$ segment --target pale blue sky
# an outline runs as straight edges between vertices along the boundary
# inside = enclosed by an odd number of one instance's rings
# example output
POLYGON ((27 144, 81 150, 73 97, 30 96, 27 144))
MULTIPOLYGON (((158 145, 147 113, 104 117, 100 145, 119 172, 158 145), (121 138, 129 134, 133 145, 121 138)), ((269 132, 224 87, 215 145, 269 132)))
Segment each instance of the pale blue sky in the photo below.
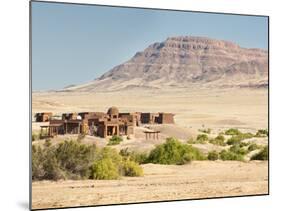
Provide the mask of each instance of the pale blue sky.
POLYGON ((184 35, 205 36, 212 38, 226 40, 234 42, 243 47, 268 49, 268 17, 246 16, 172 11, 126 8, 68 4, 32 2, 32 81, 33 91, 38 90, 59 89, 71 84, 79 84, 93 80, 112 68, 113 67, 130 59, 137 51, 142 51, 150 44, 163 41, 170 36, 180 36, 184 35))

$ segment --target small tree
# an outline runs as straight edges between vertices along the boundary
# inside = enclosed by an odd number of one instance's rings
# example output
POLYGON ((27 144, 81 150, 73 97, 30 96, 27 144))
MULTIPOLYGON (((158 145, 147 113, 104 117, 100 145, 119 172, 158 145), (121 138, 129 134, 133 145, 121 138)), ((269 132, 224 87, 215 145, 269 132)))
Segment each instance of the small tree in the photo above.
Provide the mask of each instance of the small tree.
POLYGON ((122 137, 114 135, 113 137, 112 135, 112 139, 111 137, 108 143, 108 145, 117 145, 121 142, 123 141, 122 137))
POLYGON ((199 143, 206 143, 204 142, 208 141, 208 136, 205 134, 199 134, 196 139, 199 143))
POLYGON ((208 159, 209 160, 213 160, 211 161, 218 160, 219 156, 219 154, 215 151, 210 151, 212 152, 209 152, 207 157, 208 159))
POLYGON ((126 160, 125 162, 124 160, 123 167, 123 171, 125 176, 129 176, 134 177, 139 176, 143 176, 143 171, 142 167, 135 162, 134 161, 126 160))
POLYGON ((268 146, 265 146, 260 152, 256 154, 251 157, 251 160, 268 160, 268 146))

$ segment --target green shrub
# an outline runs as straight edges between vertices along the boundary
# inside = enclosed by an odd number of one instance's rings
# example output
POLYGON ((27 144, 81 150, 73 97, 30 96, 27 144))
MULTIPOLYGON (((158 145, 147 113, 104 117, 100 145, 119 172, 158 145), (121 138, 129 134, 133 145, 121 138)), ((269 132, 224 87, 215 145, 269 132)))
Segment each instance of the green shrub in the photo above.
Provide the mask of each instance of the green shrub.
POLYGON ((119 154, 123 157, 128 157, 132 154, 131 153, 128 149, 129 148, 123 148, 125 149, 121 149, 119 152, 119 154))
POLYGON ((226 145, 224 141, 225 141, 225 137, 222 135, 218 135, 216 138, 209 140, 210 143, 216 145, 225 146, 226 145))
POLYGON ((250 143, 248 142, 242 142, 238 145, 241 147, 244 147, 250 145, 250 143))
POLYGON ((109 158, 104 158, 93 163, 91 170, 91 178, 96 179, 103 179, 108 180, 113 179, 117 179, 120 177, 119 170, 118 166, 109 158))
POLYGON ((77 138, 78 143, 79 142, 83 140, 86 136, 86 134, 82 133, 83 134, 79 134, 77 138))
POLYGON ((137 176, 143 176, 143 170, 141 166, 137 163, 133 161, 129 160, 127 160, 123 162, 123 174, 126 176, 136 177, 137 176))
POLYGON ((63 171, 61 170, 57 159, 55 155, 55 149, 50 147, 42 149, 40 146, 37 147, 33 145, 32 148, 32 179, 35 180, 41 180, 45 179, 52 180, 65 179, 65 175, 63 171))
MULTIPOLYGON (((107 147, 98 150, 95 145, 86 145, 77 141, 65 141, 58 145, 43 147, 32 145, 32 180, 41 180, 48 179, 46 180, 70 179, 116 179, 123 175, 136 176, 142 175, 142 170, 138 163, 131 160, 124 156, 124 158, 114 149, 107 147)), ((137 156, 133 158, 136 159, 137 156)))
POLYGON ((66 179, 65 174, 62 169, 61 170, 57 159, 53 150, 48 150, 47 152, 45 161, 43 163, 43 168, 45 173, 43 179, 52 180, 66 179))
POLYGON ((239 145, 234 145, 230 147, 229 150, 230 151, 234 153, 242 155, 246 155, 248 152, 248 150, 244 148, 239 145))
POLYGON ((123 141, 122 137, 114 135, 113 137, 112 135, 112 139, 111 137, 108 143, 108 145, 117 145, 121 142, 123 141))
POLYGON ((148 157, 147 162, 163 164, 183 164, 190 161, 191 160, 201 160, 205 159, 205 157, 199 150, 195 148, 190 145, 180 143, 177 139, 173 138, 167 138, 165 143, 157 146, 156 148, 151 151, 148 157))
POLYGON ((58 161, 59 162, 62 169, 68 172, 70 178, 72 174, 76 178, 77 176, 83 178, 88 178, 90 174, 90 167, 98 155, 97 154, 97 150, 95 145, 88 145, 82 144, 76 141, 65 141, 57 146, 55 153, 58 161))
POLYGON ((267 137, 268 135, 268 130, 266 129, 259 129, 256 134, 255 136, 258 137, 267 137))
POLYGON ((114 149, 109 147, 105 147, 101 149, 98 154, 96 159, 94 160, 101 160, 107 158, 111 159, 114 163, 120 167, 122 162, 122 156, 114 149))
POLYGON ((251 133, 242 133, 238 136, 240 136, 242 140, 247 139, 253 138, 255 136, 251 133))
POLYGON ((239 129, 234 128, 231 128, 225 131, 226 136, 227 135, 238 135, 242 133, 238 130, 239 129))
POLYGON ((36 133, 32 132, 32 141, 35 141, 40 139, 40 135, 36 133))
POLYGON ((211 133, 211 129, 209 128, 207 129, 199 129, 200 132, 210 134, 211 133))
POLYGON ((229 145, 240 144, 242 140, 248 139, 254 137, 254 135, 250 133, 241 133, 237 135, 233 135, 229 140, 228 138, 227 144, 229 145))
POLYGON ((239 154, 237 154, 229 150, 222 150, 219 155, 221 160, 232 160, 243 161, 244 159, 243 155, 239 154))
POLYGON ((45 174, 43 167, 44 157, 42 148, 39 146, 32 145, 32 179, 35 180, 40 179, 44 177, 44 172, 45 174))
POLYGON ((229 145, 233 145, 240 144, 242 140, 240 136, 232 136, 231 138, 227 140, 227 144, 229 145))
POLYGON ((196 144, 198 142, 192 138, 190 138, 187 140, 187 144, 196 144))
POLYGON ((207 157, 208 159, 209 160, 213 160, 211 161, 218 160, 219 156, 219 154, 215 151, 210 151, 212 152, 209 152, 207 157))
POLYGON ((135 152, 131 154, 130 159, 131 160, 137 162, 135 163, 143 164, 147 163, 148 159, 148 154, 144 152, 140 153, 135 153, 135 152))
POLYGON ((253 143, 249 145, 248 150, 248 151, 252 151, 256 150, 260 148, 256 143, 253 143))
POLYGON ((268 160, 268 146, 265 146, 260 152, 256 154, 251 157, 251 160, 268 160))
POLYGON ((46 147, 50 147, 51 145, 51 138, 50 140, 49 138, 45 140, 44 146, 46 147))
POLYGON ((205 134, 201 134, 197 135, 196 141, 200 143, 204 143, 208 141, 208 136, 205 134))

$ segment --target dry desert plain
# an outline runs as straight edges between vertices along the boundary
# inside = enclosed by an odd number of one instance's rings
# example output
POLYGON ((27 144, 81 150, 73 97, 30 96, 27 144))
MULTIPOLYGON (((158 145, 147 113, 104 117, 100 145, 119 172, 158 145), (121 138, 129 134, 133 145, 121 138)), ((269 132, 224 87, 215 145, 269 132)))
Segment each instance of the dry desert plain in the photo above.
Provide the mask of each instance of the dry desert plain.
MULTIPOLYGON (((137 128, 134 138, 123 142, 115 148, 129 148, 142 151, 152 149, 156 144, 163 143, 168 136, 174 136, 183 141, 198 134, 198 129, 211 128, 212 132, 209 136, 215 136, 220 132, 233 127, 248 132, 255 132, 259 129, 268 127, 268 89, 210 89, 202 87, 198 89, 137 90, 138 89, 99 93, 75 92, 37 92, 32 94, 32 113, 48 111, 55 113, 87 111, 106 111, 111 106, 117 106, 120 112, 131 112, 135 111, 146 112, 171 112, 175 114, 175 125, 151 126, 156 127, 161 131, 160 140, 146 141, 142 132, 143 128, 137 128)), ((32 209, 55 207, 97 205, 183 199, 261 194, 268 194, 268 161, 248 161, 244 162, 234 161, 222 161, 194 161, 189 164, 179 166, 171 165, 143 164, 144 177, 124 177, 119 180, 84 180, 74 181, 70 180, 62 181, 37 181, 32 183, 32 209)), ((106 145, 107 140, 88 136, 83 140, 87 143, 95 143, 101 147, 106 145)), ((215 149, 219 151, 219 147, 211 144, 197 144, 196 147, 205 152, 215 149)), ((253 138, 245 141, 257 142, 262 145, 268 144, 268 138, 253 138)), ((65 137, 58 137, 53 143, 62 141, 65 137)), ((37 130, 39 126, 33 123, 33 130, 37 130)), ((41 144, 37 141, 32 144, 41 144)))

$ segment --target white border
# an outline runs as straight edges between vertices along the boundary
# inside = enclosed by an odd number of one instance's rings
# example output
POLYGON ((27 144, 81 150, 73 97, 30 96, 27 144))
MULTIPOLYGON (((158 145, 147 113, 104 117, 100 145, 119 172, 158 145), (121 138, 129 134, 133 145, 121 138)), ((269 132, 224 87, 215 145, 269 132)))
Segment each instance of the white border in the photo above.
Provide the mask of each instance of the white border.
MULTIPOLYGON (((1 210, 27 210, 28 208, 29 177, 28 172, 28 158, 29 102, 28 98, 29 94, 29 76, 28 72, 29 62, 29 32, 28 27, 29 23, 28 0, 9 0, 1 2, 0 11, 1 30, 0 39, 0 56, 1 60, 0 65, 1 118, 0 122, 1 134, 1 151, 0 155, 1 165, 0 181, 1 201, 1 210)), ((71 2, 143 7, 205 11, 265 15, 270 15, 270 85, 271 89, 270 114, 271 168, 271 196, 204 200, 161 203, 102 207, 67 209, 70 210, 118 210, 123 211, 130 210, 156 210, 160 209, 165 210, 182 209, 197 210, 236 210, 275 210, 280 206, 278 202, 281 194, 280 187, 280 158, 281 142, 278 127, 280 124, 280 83, 281 78, 280 55, 280 41, 281 37, 280 30, 280 13, 278 5, 278 1, 270 0, 237 0, 233 1, 229 0, 175 0, 171 1, 167 0, 95 0, 71 0, 71 2)))

